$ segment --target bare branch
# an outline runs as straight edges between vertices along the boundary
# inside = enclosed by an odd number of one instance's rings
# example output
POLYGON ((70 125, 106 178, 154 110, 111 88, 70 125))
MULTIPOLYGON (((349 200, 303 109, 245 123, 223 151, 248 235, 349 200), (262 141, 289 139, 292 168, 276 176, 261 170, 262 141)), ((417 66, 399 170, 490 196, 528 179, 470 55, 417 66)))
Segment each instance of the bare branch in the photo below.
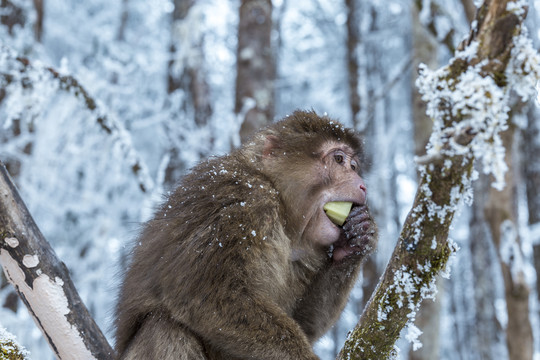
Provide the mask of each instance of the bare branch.
POLYGON ((0 261, 7 279, 13 285, 56 355, 60 359, 84 358, 89 359, 109 359, 113 357, 113 351, 81 300, 69 276, 69 272, 64 263, 60 261, 40 231, 17 191, 4 165, 0 162, 0 261))

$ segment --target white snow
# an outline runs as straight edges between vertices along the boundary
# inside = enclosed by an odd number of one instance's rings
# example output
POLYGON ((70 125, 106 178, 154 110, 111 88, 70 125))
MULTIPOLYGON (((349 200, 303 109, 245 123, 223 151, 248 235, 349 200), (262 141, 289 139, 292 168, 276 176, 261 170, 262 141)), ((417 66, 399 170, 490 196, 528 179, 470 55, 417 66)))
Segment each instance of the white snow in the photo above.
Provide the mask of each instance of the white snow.
POLYGON ((25 254, 22 261, 24 266, 25 265, 28 268, 32 268, 36 267, 39 263, 39 258, 36 254, 32 255, 27 254, 26 256, 25 254))
POLYGON ((0 325, 0 343, 2 343, 3 348, 8 351, 13 350, 18 350, 18 354, 19 352, 25 359, 29 359, 30 357, 30 352, 20 345, 14 335, 10 333, 0 325), (11 349, 11 347, 6 344, 8 342, 14 344, 16 348, 11 349))
POLYGON ((35 313, 39 316, 39 319, 34 319, 36 323, 51 339, 57 349, 59 357, 63 359, 86 360, 94 358, 90 352, 86 347, 76 328, 69 323, 66 317, 70 312, 65 294, 63 290, 63 281, 58 277, 54 281, 45 274, 39 275, 33 282, 31 287, 26 284, 24 272, 20 269, 18 264, 11 256, 8 251, 0 248, 0 262, 10 283, 17 285, 19 291, 23 294, 35 313))
MULTIPOLYGON (((444 67, 432 72, 424 65, 419 66, 420 75, 417 81, 417 86, 427 104, 427 113, 434 121, 434 130, 428 146, 428 154, 434 155, 438 153, 449 156, 471 154, 482 161, 483 171, 494 176, 494 188, 501 189, 505 185, 504 176, 508 168, 504 160, 505 151, 499 133, 507 129, 510 95, 513 90, 524 100, 536 94, 536 87, 540 74, 540 63, 538 54, 534 49, 525 29, 523 29, 521 34, 515 37, 512 60, 506 70, 508 85, 503 88, 499 87, 491 77, 482 75, 482 67, 487 63, 484 61, 469 67, 456 79, 448 78, 449 67, 444 67), (462 145, 455 142, 455 137, 466 129, 476 135, 470 144, 462 145), (448 124, 451 118, 462 118, 461 122, 448 124)), ((451 63, 455 61, 469 61, 475 57, 478 45, 475 41, 457 54, 451 63)))
POLYGON ((5 241, 11 248, 15 248, 18 247, 19 243, 18 239, 13 237, 7 237, 6 239, 5 237, 5 241))
POLYGON ((418 338, 423 332, 417 327, 414 324, 410 323, 407 326, 407 332, 405 336, 406 340, 407 340, 412 343, 412 348, 414 352, 422 347, 422 343, 420 342, 418 338))

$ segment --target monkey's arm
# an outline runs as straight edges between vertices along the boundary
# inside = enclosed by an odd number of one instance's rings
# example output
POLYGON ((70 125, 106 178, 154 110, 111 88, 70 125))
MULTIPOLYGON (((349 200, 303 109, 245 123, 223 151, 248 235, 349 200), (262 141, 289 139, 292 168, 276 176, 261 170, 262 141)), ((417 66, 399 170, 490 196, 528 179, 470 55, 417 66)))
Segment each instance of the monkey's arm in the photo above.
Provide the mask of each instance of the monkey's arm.
POLYGON ((293 316, 305 332, 310 342, 314 342, 326 332, 337 320, 347 301, 358 275, 361 263, 374 250, 377 240, 377 229, 366 205, 353 209, 343 228, 342 238, 334 246, 334 256, 338 250, 341 254, 346 254, 344 258, 337 260, 330 258, 324 267, 318 272, 297 306, 293 316))
POLYGON ((255 201, 244 204, 233 205, 221 210, 216 219, 208 219, 208 226, 202 226, 203 230, 184 242, 186 248, 176 256, 173 251, 167 252, 162 262, 168 264, 181 262, 181 269, 171 267, 168 273, 174 284, 168 284, 167 297, 167 306, 173 318, 201 338, 211 351, 220 354, 221 358, 233 359, 240 358, 287 360, 311 360, 318 359, 300 326, 281 308, 276 297, 288 285, 282 281, 287 277, 288 256, 282 253, 288 240, 282 237, 283 232, 276 228, 272 206, 255 201), (265 211, 253 208, 260 205, 265 211))
POLYGON ((294 319, 299 323, 311 343, 313 343, 324 334, 335 323, 346 304, 350 292, 358 275, 360 265, 360 261, 347 258, 337 265, 330 262, 322 269, 319 272, 311 285, 303 296, 296 309, 293 315, 294 319))

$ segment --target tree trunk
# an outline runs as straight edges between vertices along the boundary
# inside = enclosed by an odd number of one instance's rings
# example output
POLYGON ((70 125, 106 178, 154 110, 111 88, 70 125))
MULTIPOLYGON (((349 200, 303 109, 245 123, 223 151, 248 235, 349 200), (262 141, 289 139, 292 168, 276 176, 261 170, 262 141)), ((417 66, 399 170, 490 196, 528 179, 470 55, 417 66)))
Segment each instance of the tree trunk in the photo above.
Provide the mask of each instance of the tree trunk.
POLYGON ((470 221, 470 239, 469 243, 472 259, 471 263, 473 272, 475 315, 474 324, 475 340, 474 347, 478 353, 479 359, 488 360, 496 358, 499 354, 495 354, 495 346, 501 337, 501 325, 496 316, 495 301, 497 297, 494 274, 497 263, 493 261, 497 255, 496 249, 491 241, 491 235, 485 218, 484 211, 489 193, 490 182, 487 176, 482 175, 475 185, 474 196, 474 203, 472 207, 472 215, 470 221))
POLYGON ((533 239, 533 249, 534 265, 536 272, 536 290, 539 303, 540 303, 540 157, 537 155, 540 154, 540 121, 539 113, 535 107, 532 105, 528 112, 528 125, 523 134, 523 163, 524 177, 526 185, 526 190, 528 210, 528 222, 533 239))
POLYGON ((358 87, 359 83, 359 71, 358 48, 360 40, 360 33, 361 19, 358 7, 358 0, 344 0, 347 8, 347 20, 346 24, 347 30, 347 62, 348 78, 349 100, 349 104, 351 108, 351 115, 353 127, 356 128, 359 122, 360 108, 360 96, 358 87))
POLYGON ((237 60, 236 94, 235 103, 235 112, 241 121, 240 137, 243 144, 254 132, 273 121, 275 97, 274 92, 275 70, 274 57, 271 42, 272 20, 272 0, 242 0, 239 13, 237 60))
MULTIPOLYGON (((174 0, 174 10, 172 14, 171 41, 171 59, 168 65, 168 92, 171 94, 177 91, 181 93, 179 104, 171 104, 179 115, 168 123, 173 128, 179 128, 178 120, 184 118, 192 122, 199 128, 206 126, 212 117, 213 111, 210 89, 206 76, 204 52, 204 34, 202 13, 195 0, 174 0)), ((185 171, 186 166, 180 157, 181 150, 175 145, 177 135, 176 130, 172 129, 166 133, 171 137, 168 153, 169 159, 165 170, 164 185, 166 189, 172 188, 185 171)))
POLYGON ((34 6, 34 8, 36 12, 36 20, 34 26, 34 34, 36 41, 41 42, 43 34, 44 9, 44 0, 33 0, 34 6))
MULTIPOLYGON (((129 0, 122 0, 120 22, 117 33, 116 38, 116 40, 121 42, 125 40, 125 32, 129 16, 129 0)), ((41 0, 34 0, 37 1, 43 1, 41 0)))
POLYGON ((0 0, 0 24, 6 26, 10 35, 12 35, 13 31, 16 26, 24 26, 27 20, 27 17, 22 8, 18 6, 18 2, 9 0, 0 0))
POLYGON ((207 123, 212 114, 212 109, 210 95, 210 88, 207 82, 204 69, 203 38, 204 33, 201 27, 202 15, 198 9, 194 0, 175 0, 172 23, 171 60, 169 64, 168 83, 168 92, 171 93, 178 89, 182 90, 185 95, 183 102, 180 107, 184 112, 193 117, 195 124, 202 126, 207 123))
POLYGON ((0 260, 6 277, 15 288, 54 352, 59 359, 83 358, 88 359, 111 359, 114 354, 112 349, 92 318, 79 296, 69 276, 68 268, 58 258, 37 227, 10 178, 5 167, 0 162, 0 260))
POLYGON ((469 24, 473 21, 475 17, 476 11, 477 10, 472 0, 461 0, 462 5, 464 9, 465 14, 469 23, 469 24))
POLYGON ((503 276, 508 317, 508 322, 506 330, 506 336, 510 360, 531 360, 533 353, 533 339, 532 330, 529 318, 529 295, 530 291, 525 277, 523 260, 524 261, 518 230, 516 213, 517 205, 515 196, 516 186, 514 179, 513 149, 514 139, 514 127, 512 126, 502 134, 503 143, 507 149, 505 159, 509 169, 505 176, 506 187, 500 191, 490 187, 488 201, 485 208, 485 215, 491 231, 493 241, 497 250, 503 276))
POLYGON ((419 17, 420 9, 416 4, 411 5, 412 21, 412 30, 413 35, 412 40, 413 45, 412 88, 412 112, 414 131, 415 155, 420 156, 424 155, 431 133, 433 122, 426 113, 426 107, 421 95, 415 85, 418 75, 418 68, 421 63, 426 64, 430 69, 434 69, 438 67, 438 44, 436 39, 430 31, 421 24, 419 17))
MULTIPOLYGON (((434 69, 438 67, 438 44, 432 33, 421 24, 419 17, 421 3, 415 2, 411 7, 413 36, 412 40, 413 44, 412 89, 412 112, 414 132, 415 156, 424 156, 431 132, 433 122, 426 114, 426 107, 421 95, 418 90, 414 85, 418 76, 416 71, 421 63, 426 64, 429 68, 434 69)), ((440 295, 433 301, 428 301, 424 302, 417 315, 415 324, 422 332, 419 338, 423 346, 417 350, 411 349, 409 352, 409 360, 424 360, 439 359, 439 353, 440 313, 441 307, 440 295)), ((442 288, 440 278, 437 282, 439 291, 442 288)))
MULTIPOLYGON (((430 100, 428 110, 434 121, 434 131, 427 156, 419 160, 421 167, 421 177, 417 194, 411 211, 407 217, 390 262, 356 327, 350 335, 338 357, 340 359, 383 359, 395 356, 395 344, 404 326, 411 323, 422 299, 433 296, 435 277, 446 267, 449 257, 456 249, 452 242, 448 242, 448 231, 458 205, 463 200, 467 200, 473 173, 472 165, 475 156, 483 156, 488 150, 497 153, 505 149, 493 146, 500 144, 499 132, 505 128, 508 111, 508 106, 497 107, 501 104, 508 104, 508 93, 519 85, 523 94, 531 94, 540 75, 540 69, 536 66, 537 56, 531 64, 525 58, 526 64, 514 64, 508 68, 514 43, 514 36, 519 36, 526 11, 516 3, 504 1, 485 1, 477 15, 470 37, 460 46, 461 52, 445 67, 434 73, 422 68, 422 80, 419 84, 425 97, 430 100), (499 78, 508 69, 515 76, 522 78, 532 74, 530 81, 518 85, 516 77, 512 82, 499 78), (467 80, 479 85, 473 94, 468 93, 470 89, 467 80), (487 100, 484 105, 476 100, 476 94, 487 100), (529 73, 519 72, 531 65, 529 73), (490 111, 495 111, 491 116, 483 115, 490 111), (487 101, 495 96, 497 100, 487 101)), ((492 163, 492 157, 483 157, 484 163, 491 165, 500 185, 502 169, 500 162, 492 163)), ((518 51, 534 51, 520 41, 518 51)), ((415 329, 410 327, 409 337, 414 341, 415 329)))

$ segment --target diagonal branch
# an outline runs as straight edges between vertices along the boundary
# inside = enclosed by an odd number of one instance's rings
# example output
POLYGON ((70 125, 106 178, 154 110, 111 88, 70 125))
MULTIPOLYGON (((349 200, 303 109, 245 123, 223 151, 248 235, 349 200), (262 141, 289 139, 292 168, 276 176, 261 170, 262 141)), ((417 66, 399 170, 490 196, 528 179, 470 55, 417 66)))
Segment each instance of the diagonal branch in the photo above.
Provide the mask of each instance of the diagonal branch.
POLYGON ((109 359, 113 357, 113 350, 92 318, 79 296, 69 276, 68 269, 58 258, 40 231, 17 191, 4 165, 0 161, 0 261, 7 279, 15 288, 54 352, 59 359, 109 359))
POLYGON ((504 149, 498 133, 507 127, 509 94, 512 89, 525 98, 531 96, 540 73, 539 57, 523 34, 522 24, 526 14, 526 1, 488 0, 479 8, 475 25, 468 40, 462 44, 450 64, 432 73, 423 66, 418 83, 428 105, 428 113, 434 121, 434 129, 428 147, 428 152, 419 165, 421 177, 414 204, 406 220, 391 259, 357 326, 346 341, 337 359, 381 359, 396 356, 395 344, 404 326, 409 325, 409 334, 414 342, 415 328, 412 322, 422 299, 434 297, 436 276, 446 268, 449 258, 458 248, 447 238, 452 220, 461 202, 472 200, 470 183, 476 176, 473 166, 473 159, 482 159, 485 168, 496 178, 495 186, 504 186, 504 149))

